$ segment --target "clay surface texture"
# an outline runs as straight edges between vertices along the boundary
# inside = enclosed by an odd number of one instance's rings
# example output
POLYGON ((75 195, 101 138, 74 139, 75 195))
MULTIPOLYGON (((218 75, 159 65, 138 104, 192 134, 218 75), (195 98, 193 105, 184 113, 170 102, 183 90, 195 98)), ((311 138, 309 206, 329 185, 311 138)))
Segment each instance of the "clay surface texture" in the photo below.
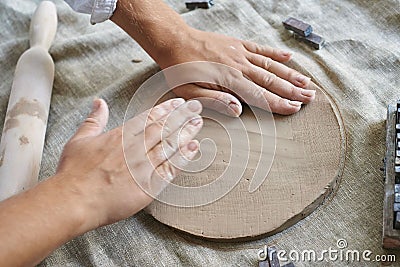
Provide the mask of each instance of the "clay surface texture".
MULTIPOLYGON (((249 108, 245 108, 241 118, 246 126, 250 145, 249 160, 245 171, 236 187, 223 197, 212 203, 196 207, 177 207, 155 201, 147 208, 148 212, 161 222, 175 228, 198 236, 215 239, 243 239, 276 233, 296 223, 316 209, 338 187, 344 164, 344 155, 346 143, 342 120, 335 104, 325 92, 314 84, 310 84, 311 89, 317 90, 316 98, 313 103, 303 107, 299 113, 291 116, 284 116, 274 115, 276 130, 275 143, 275 150, 273 162, 266 178, 259 188, 255 192, 249 193, 249 185, 257 167, 260 156, 260 140, 262 139, 253 114, 249 108)), ((198 138, 210 138, 215 142, 217 149, 215 160, 204 171, 191 173, 186 172, 181 174, 174 180, 175 184, 190 187, 200 186, 209 183, 218 178, 232 161, 230 149, 229 137, 223 128, 213 121, 205 119, 205 124, 198 138)), ((205 145, 202 149, 203 153, 208 153, 209 146, 205 145)), ((273 148, 264 149, 263 153, 273 153, 273 148)))

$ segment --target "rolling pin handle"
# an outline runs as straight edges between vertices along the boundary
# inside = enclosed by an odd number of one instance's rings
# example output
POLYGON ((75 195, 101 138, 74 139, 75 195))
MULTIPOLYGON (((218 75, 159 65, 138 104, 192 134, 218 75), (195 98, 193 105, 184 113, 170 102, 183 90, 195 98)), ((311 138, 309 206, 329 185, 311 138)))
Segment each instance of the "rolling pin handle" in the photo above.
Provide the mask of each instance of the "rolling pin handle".
POLYGON ((33 15, 30 26, 30 31, 29 35, 30 41, 30 47, 41 46, 48 51, 54 38, 56 33, 57 25, 57 12, 56 7, 53 2, 47 1, 42 1, 37 8, 33 15))

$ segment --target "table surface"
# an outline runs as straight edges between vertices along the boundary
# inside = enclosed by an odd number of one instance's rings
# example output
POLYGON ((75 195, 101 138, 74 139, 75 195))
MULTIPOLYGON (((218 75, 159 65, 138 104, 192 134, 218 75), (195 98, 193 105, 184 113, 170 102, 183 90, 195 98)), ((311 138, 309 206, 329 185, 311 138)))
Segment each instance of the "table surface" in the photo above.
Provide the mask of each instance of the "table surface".
MULTIPOLYGON (((385 149, 385 122, 387 105, 400 97, 400 5, 398 0, 339 0, 325 1, 315 0, 293 1, 265 0, 216 1, 214 7, 208 10, 187 11, 183 1, 169 0, 167 2, 177 10, 189 24, 199 29, 218 32, 272 46, 293 51, 295 55, 289 65, 309 76, 329 93, 337 103, 345 125, 348 146, 342 180, 338 192, 333 200, 322 205, 308 217, 284 231, 275 235, 252 241, 231 243, 209 241, 176 231, 160 223, 151 216, 143 212, 121 222, 95 230, 75 239, 58 249, 42 262, 40 266, 256 266, 257 252, 267 244, 274 244, 278 249, 302 251, 307 249, 319 252, 330 248, 337 248, 337 241, 344 238, 347 242, 347 248, 361 251, 370 250, 375 255, 388 253, 381 248, 382 234, 383 174, 381 170, 385 149), (326 47, 317 51, 296 40, 282 25, 282 21, 291 15, 313 25, 314 32, 326 38, 326 47)), ((55 63, 56 72, 44 153, 40 175, 42 179, 54 173, 63 146, 90 110, 91 102, 95 96, 103 97, 110 105, 110 121, 108 129, 118 126, 123 120, 123 115, 134 90, 147 78, 159 70, 150 57, 131 39, 111 22, 90 25, 89 16, 75 13, 61 0, 55 0, 59 16, 59 25, 56 38, 50 51, 55 63), (141 62, 131 60, 141 58, 141 62)), ((5 115, 15 66, 20 55, 29 47, 28 34, 30 18, 39 0, 5 0, 0 2, 0 71, 2 79, 0 86, 0 113, 5 115)), ((376 266, 376 262, 352 264, 340 261, 318 263, 296 262, 296 266, 376 266)), ((0 125, 5 120, 2 115, 0 125)))

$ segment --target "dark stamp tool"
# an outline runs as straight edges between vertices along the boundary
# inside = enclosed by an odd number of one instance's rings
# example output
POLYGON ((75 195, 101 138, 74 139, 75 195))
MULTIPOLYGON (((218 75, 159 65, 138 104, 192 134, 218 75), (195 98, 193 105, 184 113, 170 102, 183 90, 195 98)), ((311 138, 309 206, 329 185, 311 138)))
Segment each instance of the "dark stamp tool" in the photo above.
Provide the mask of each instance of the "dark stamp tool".
POLYGON ((305 37, 309 36, 312 32, 312 27, 311 25, 299 20, 292 17, 290 17, 284 21, 283 22, 284 27, 287 29, 292 31, 301 36, 305 37))
POLYGON ((311 25, 300 20, 296 19, 292 17, 289 17, 289 18, 282 22, 284 26, 287 30, 293 31, 294 37, 296 39, 303 42, 312 47, 318 50, 320 49, 324 46, 325 42, 324 38, 314 33, 313 34, 313 29, 311 25))
POLYGON ((200 8, 207 9, 211 8, 214 4, 213 0, 188 0, 186 1, 185 2, 186 8, 190 10, 195 10, 193 9, 200 8))
POLYGON ((389 249, 400 249, 400 162, 399 155, 400 129, 399 125, 400 115, 400 100, 394 105, 389 105, 388 108, 386 128, 386 149, 384 174, 385 176, 385 189, 383 215, 383 247, 389 249))
POLYGON ((297 39, 305 43, 318 50, 322 48, 324 46, 325 42, 325 40, 320 36, 314 33, 310 33, 307 37, 304 37, 299 35, 295 35, 295 39, 297 39))

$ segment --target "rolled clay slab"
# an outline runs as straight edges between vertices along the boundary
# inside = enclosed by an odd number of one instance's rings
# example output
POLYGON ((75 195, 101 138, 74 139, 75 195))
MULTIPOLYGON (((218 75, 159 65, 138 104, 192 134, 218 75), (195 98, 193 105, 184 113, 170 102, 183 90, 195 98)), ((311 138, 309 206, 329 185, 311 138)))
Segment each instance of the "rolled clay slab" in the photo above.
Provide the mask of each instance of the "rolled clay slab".
MULTIPOLYGON (((266 178, 260 187, 253 193, 249 193, 249 183, 257 165, 257 161, 260 151, 257 147, 258 142, 254 125, 255 121, 253 114, 249 108, 245 108, 241 118, 244 122, 248 130, 251 150, 248 164, 244 174, 235 188, 219 200, 203 206, 193 207, 178 207, 154 201, 146 210, 159 221, 172 227, 197 236, 215 239, 241 239, 273 234, 289 227, 308 215, 320 205, 329 194, 335 191, 338 187, 344 165, 346 142, 342 119, 335 104, 325 92, 314 84, 310 84, 310 89, 317 90, 315 102, 303 107, 301 111, 291 116, 284 116, 274 115, 276 128, 276 151, 272 166, 266 178)), ((195 187, 218 178, 228 166, 230 157, 230 148, 229 139, 224 129, 217 124, 206 119, 203 129, 197 139, 210 138, 214 140, 218 150, 215 160, 205 171, 197 173, 182 173, 174 180, 175 184, 195 187)))

